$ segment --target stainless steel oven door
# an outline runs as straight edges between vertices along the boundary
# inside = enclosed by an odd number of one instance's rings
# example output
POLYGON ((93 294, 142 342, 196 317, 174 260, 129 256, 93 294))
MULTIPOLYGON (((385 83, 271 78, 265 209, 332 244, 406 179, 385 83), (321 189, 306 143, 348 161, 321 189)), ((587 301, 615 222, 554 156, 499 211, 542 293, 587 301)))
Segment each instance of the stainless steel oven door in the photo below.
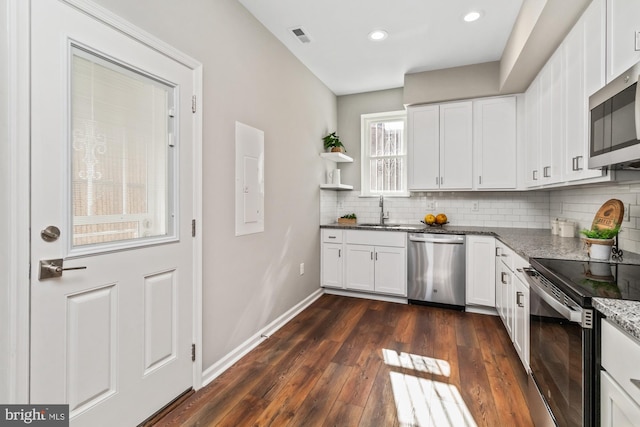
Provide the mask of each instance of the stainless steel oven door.
POLYGON ((570 299, 554 285, 534 270, 526 269, 526 277, 530 285, 530 363, 531 375, 544 402, 555 424, 560 427, 587 426, 592 422, 592 398, 590 374, 591 362, 587 348, 591 347, 591 322, 592 310, 584 310, 570 299))

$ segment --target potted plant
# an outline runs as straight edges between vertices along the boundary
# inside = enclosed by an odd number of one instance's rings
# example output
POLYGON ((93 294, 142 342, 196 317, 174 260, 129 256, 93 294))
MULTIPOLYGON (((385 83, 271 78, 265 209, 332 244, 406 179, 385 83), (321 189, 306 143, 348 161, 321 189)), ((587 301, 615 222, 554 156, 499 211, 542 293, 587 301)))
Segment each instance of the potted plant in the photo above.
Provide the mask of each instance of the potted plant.
POLYGON ((608 260, 611 253, 611 247, 613 246, 615 238, 620 231, 620 226, 616 225, 613 229, 594 227, 590 230, 584 229, 579 232, 584 235, 584 239, 589 257, 593 259, 608 260))
POLYGON ((346 149, 344 149, 344 146, 335 132, 333 132, 322 138, 324 143, 324 148, 332 152, 346 152, 346 149))
POLYGON ((350 213, 352 214, 343 215, 342 217, 338 218, 338 223, 341 224, 356 224, 357 220, 357 217, 355 213, 350 213))

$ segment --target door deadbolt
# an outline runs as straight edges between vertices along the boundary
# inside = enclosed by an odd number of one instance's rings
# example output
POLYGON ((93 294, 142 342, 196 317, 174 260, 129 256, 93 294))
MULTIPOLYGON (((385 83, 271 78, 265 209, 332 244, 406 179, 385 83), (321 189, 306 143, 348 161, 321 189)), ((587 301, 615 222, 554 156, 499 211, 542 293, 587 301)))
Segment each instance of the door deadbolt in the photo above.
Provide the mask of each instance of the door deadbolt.
POLYGON ((41 231, 41 237, 44 241, 48 242, 52 242, 57 240, 60 236, 60 230, 58 227, 54 226, 49 226, 47 227, 41 231))
POLYGON ((40 260, 39 265, 39 280, 42 280, 51 278, 62 277, 63 271, 70 270, 77 270, 86 269, 86 266, 66 268, 63 268, 63 259, 52 259, 50 260, 40 260))

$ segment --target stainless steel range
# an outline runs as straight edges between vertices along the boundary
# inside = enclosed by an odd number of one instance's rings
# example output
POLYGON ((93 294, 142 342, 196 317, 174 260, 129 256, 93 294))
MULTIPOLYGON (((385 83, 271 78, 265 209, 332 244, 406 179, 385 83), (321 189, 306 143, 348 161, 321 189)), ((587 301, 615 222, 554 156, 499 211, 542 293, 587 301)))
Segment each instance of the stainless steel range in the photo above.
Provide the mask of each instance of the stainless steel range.
POLYGON ((531 268, 526 269, 526 277, 530 285, 530 357, 529 402, 536 427, 598 426, 600 417, 599 404, 599 380, 597 360, 599 353, 599 328, 591 302, 592 297, 608 297, 635 300, 640 300, 640 289, 634 287, 636 280, 624 280, 631 277, 640 277, 640 265, 544 259, 530 259, 531 268))

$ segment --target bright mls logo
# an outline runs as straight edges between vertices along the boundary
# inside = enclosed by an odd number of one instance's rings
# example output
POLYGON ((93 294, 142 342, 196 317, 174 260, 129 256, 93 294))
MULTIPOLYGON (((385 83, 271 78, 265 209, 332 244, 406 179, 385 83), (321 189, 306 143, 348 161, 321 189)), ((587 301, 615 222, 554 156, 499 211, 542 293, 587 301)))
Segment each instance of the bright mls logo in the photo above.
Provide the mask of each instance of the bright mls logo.
POLYGON ((0 405, 0 427, 27 426, 50 427, 69 427, 69 405, 0 405))

